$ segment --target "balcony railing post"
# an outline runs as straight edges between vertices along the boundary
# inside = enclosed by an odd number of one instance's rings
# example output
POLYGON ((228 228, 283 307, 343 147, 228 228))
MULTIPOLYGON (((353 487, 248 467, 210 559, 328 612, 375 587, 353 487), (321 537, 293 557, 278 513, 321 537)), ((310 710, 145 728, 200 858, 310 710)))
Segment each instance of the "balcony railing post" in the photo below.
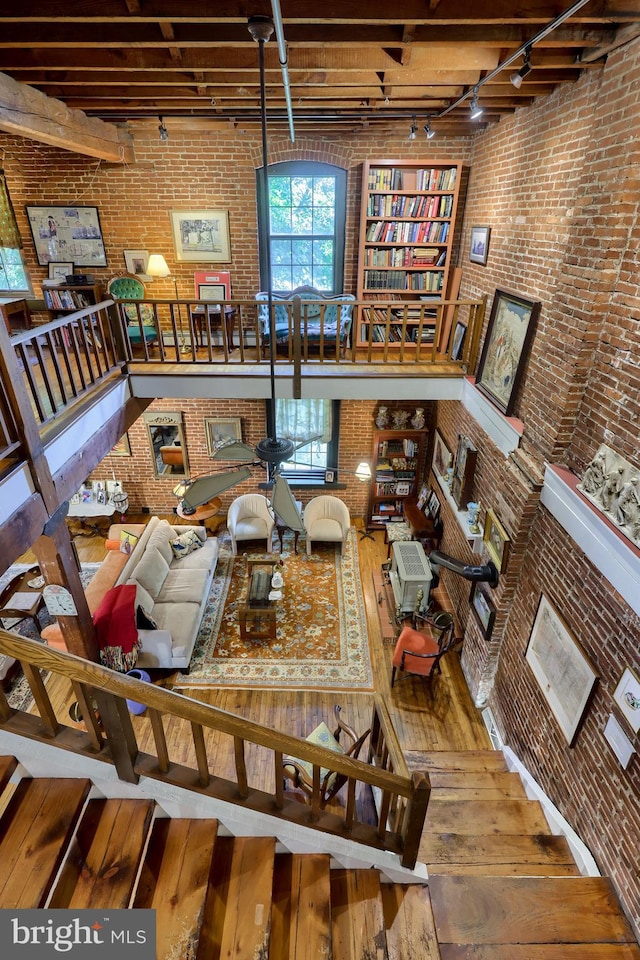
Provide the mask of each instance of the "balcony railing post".
POLYGON ((407 811, 404 823, 402 864, 405 868, 413 869, 417 861, 420 843, 424 827, 431 790, 430 781, 427 772, 421 771, 412 773, 412 794, 407 806, 407 811))

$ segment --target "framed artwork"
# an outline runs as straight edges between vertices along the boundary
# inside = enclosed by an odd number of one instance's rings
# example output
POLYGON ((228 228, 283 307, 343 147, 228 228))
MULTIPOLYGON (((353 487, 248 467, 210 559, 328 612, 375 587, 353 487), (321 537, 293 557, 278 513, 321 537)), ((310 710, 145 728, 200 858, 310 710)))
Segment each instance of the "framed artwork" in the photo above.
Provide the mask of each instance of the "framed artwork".
POLYGON ((495 564, 498 570, 503 572, 506 566, 508 555, 508 550, 510 539, 507 533, 494 512, 490 507, 486 512, 485 518, 483 540, 484 545, 490 558, 495 564))
POLYGON ((74 266, 73 262, 55 262, 51 261, 48 265, 48 278, 56 281, 61 284, 65 284, 67 275, 73 274, 74 270, 74 266))
POLYGON ((459 433, 457 449, 454 465, 451 489, 452 496, 458 508, 462 509, 466 508, 466 503, 472 499, 473 481, 476 463, 477 451, 470 438, 459 433))
POLYGON ((451 351, 451 360, 461 360, 467 330, 467 326, 463 323, 457 322, 455 327, 451 351))
POLYGON ((195 295, 198 300, 214 301, 227 300, 231 299, 231 288, 230 271, 224 271, 214 272, 208 271, 195 271, 194 278, 195 295))
POLYGON ((428 500, 428 513, 435 522, 437 520, 440 510, 440 502, 438 497, 435 491, 431 491, 428 500))
POLYGON ((177 261, 193 261, 226 262, 230 261, 230 249, 228 215, 227 210, 179 210, 170 212, 177 261))
POLYGON ((123 250, 125 264, 128 272, 136 276, 143 281, 152 279, 147 273, 147 267, 150 253, 146 250, 130 250, 123 250))
POLYGON ((52 262, 72 262, 75 266, 106 267, 107 262, 99 218, 98 208, 94 206, 67 206, 63 205, 43 206, 27 206, 26 210, 39 265, 45 266, 52 262))
POLYGON ((488 253, 491 229, 489 226, 472 226, 471 230, 469 260, 474 263, 486 265, 488 253))
POLYGON ((325 472, 325 477, 324 479, 326 484, 332 484, 336 482, 336 471, 332 469, 326 469, 325 472))
POLYGON ((429 489, 427 484, 423 483, 420 490, 417 500, 416 505, 419 510, 423 510, 427 504, 429 493, 429 489))
POLYGON ((448 470, 452 463, 452 454, 443 439, 438 430, 436 428, 434 438, 434 446, 432 464, 433 471, 437 476, 446 477, 448 470))
POLYGON ((116 456, 131 456, 131 450, 127 432, 125 433, 111 449, 110 454, 116 456))
POLYGON ((215 451, 215 445, 223 441, 233 439, 242 442, 242 429, 241 418, 206 418, 204 419, 208 453, 212 457, 215 451))
POLYGON ((495 405, 504 415, 509 416, 513 409, 519 384, 522 377, 527 351, 533 335, 541 304, 496 289, 477 374, 476 385, 495 405))
POLYGON ((640 682, 637 677, 631 669, 627 667, 624 671, 620 680, 613 694, 614 700, 625 718, 636 735, 640 730, 640 682))
POLYGON ((489 640, 492 632, 496 613, 496 608, 491 598, 490 590, 486 584, 482 582, 477 582, 472 585, 469 600, 472 610, 485 640, 489 640))
POLYGON ((558 613, 543 593, 540 598, 525 657, 569 745, 573 745, 577 732, 598 677, 592 665, 558 613))

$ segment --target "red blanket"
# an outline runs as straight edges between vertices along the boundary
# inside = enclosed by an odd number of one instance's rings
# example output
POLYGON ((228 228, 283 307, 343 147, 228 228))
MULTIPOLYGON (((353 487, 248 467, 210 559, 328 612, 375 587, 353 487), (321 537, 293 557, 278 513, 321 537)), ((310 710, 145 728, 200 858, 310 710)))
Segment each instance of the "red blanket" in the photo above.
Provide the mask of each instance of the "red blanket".
POLYGON ((111 588, 106 594, 93 615, 93 620, 97 635, 101 661, 104 665, 120 672, 125 672, 134 667, 137 661, 139 645, 137 628, 135 622, 136 585, 122 585, 111 588))

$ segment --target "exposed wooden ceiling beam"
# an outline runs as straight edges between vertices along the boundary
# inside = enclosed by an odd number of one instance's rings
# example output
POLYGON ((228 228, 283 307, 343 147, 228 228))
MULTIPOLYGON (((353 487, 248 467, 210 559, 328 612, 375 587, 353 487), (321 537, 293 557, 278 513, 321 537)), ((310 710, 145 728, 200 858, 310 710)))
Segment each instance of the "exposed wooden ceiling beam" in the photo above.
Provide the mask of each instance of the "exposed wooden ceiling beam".
POLYGON ((118 128, 97 118, 90 118, 76 110, 72 110, 64 102, 48 97, 43 93, 0 73, 0 130, 82 154, 112 161, 134 162, 134 153, 130 137, 118 128))

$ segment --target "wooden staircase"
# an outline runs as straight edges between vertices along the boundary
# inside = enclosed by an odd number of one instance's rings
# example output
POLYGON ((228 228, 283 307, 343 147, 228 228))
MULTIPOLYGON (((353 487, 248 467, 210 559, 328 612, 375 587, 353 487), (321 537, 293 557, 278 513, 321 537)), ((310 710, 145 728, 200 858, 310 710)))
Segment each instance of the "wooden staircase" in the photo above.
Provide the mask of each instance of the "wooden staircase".
POLYGON ((0 757, 0 856, 4 879, 0 884, 0 907, 132 907, 156 909, 157 957, 169 960, 323 960, 601 960, 640 960, 640 950, 606 879, 579 877, 565 840, 551 836, 538 804, 527 800, 517 775, 508 773, 501 754, 489 752, 408 755, 409 764, 428 769, 434 786, 420 853, 429 866, 429 886, 382 883, 377 869, 331 869, 328 854, 278 853, 273 837, 222 837, 214 820, 167 819, 149 799, 106 799, 94 796, 88 779, 16 779, 14 759, 0 757))

